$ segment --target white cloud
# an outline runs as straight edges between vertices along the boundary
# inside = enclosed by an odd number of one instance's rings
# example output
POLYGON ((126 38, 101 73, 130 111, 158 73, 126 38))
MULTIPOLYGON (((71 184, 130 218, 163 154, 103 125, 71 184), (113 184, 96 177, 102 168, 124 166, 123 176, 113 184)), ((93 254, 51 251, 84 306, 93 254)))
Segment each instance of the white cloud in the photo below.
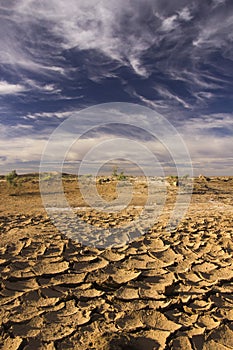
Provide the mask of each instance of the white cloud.
POLYGON ((155 89, 162 97, 174 100, 178 102, 179 104, 183 105, 183 107, 187 109, 191 108, 191 106, 184 100, 178 96, 172 93, 166 89, 162 87, 156 87, 155 89))
POLYGON ((164 104, 164 101, 156 99, 156 100, 149 99, 136 92, 133 88, 128 86, 128 87, 125 88, 126 91, 130 96, 138 98, 140 101, 148 107, 154 109, 158 111, 162 109, 167 109, 168 106, 164 104))
MULTIPOLYGON (((177 127, 177 130, 182 137, 190 153, 196 175, 200 172, 209 172, 210 175, 215 173, 222 174, 230 173, 232 166, 233 119, 233 114, 222 114, 217 114, 205 115, 187 120, 182 120, 177 127), (215 130, 221 130, 222 127, 228 130, 228 134, 224 136, 215 132, 215 130), (221 161, 221 169, 218 169, 219 165, 219 161, 221 161)), ((20 124, 13 126, 7 126, 0 123, 0 131, 1 135, 0 144, 0 157, 2 165, 1 174, 15 163, 19 169, 24 162, 34 162, 39 165, 42 153, 44 149, 48 135, 43 132, 36 134, 33 125, 28 125, 20 124)), ((108 139, 114 139, 121 136, 112 134, 97 133, 89 138, 82 139, 73 144, 68 153, 66 161, 78 161, 92 148, 108 139)), ((164 163, 168 160, 168 156, 162 144, 156 141, 142 139, 137 141, 155 152, 162 167, 164 163)), ((62 154, 64 146, 69 135, 68 130, 61 139, 59 139, 55 145, 56 154, 62 154)), ((111 150, 113 159, 118 153, 119 142, 115 143, 116 148, 108 149, 108 155, 111 159, 111 150)), ((70 115, 70 112, 61 112, 57 115, 61 117, 70 115)), ((104 162, 106 154, 98 155, 100 160, 104 162)), ((143 154, 137 154, 138 159, 143 159, 143 154)), ((43 113, 44 116, 51 117, 51 113, 43 113)), ((125 153, 120 154, 127 156, 127 149, 125 149, 125 153)), ((75 130, 70 130, 70 132, 75 132, 75 130)), ((122 137, 127 137, 123 133, 122 137)))
MULTIPOLYGON (((1 139, 6 141, 9 140, 9 142, 12 142, 12 138, 17 137, 22 137, 22 140, 24 136, 32 133, 33 126, 32 125, 17 123, 16 125, 12 125, 0 124, 0 129, 1 139)), ((14 146, 13 142, 12 145, 13 146, 14 146)))
MULTIPOLYGON (((63 67, 62 50, 73 49, 86 50, 93 49, 101 52, 108 57, 134 69, 136 74, 146 77, 150 75, 150 69, 142 64, 141 58, 145 51, 153 45, 159 48, 160 42, 168 42, 181 43, 190 36, 190 45, 188 49, 194 52, 186 52, 183 48, 179 52, 179 44, 173 47, 173 56, 175 63, 184 55, 188 55, 188 61, 194 62, 200 55, 199 49, 202 49, 201 57, 207 57, 209 47, 225 47, 226 54, 230 54, 226 42, 232 35, 232 17, 224 11, 224 6, 220 7, 220 13, 215 13, 208 17, 207 13, 203 13, 203 18, 193 23, 193 32, 186 31, 182 26, 193 18, 193 14, 198 10, 199 2, 195 2, 190 6, 189 1, 177 1, 161 3, 150 0, 141 1, 107 0, 89 0, 85 1, 79 0, 69 0, 69 6, 62 0, 39 1, 33 0, 18 0, 10 5, 2 6, 9 10, 9 16, 5 15, 1 27, 0 62, 22 67, 26 69, 47 74, 71 75, 70 68, 63 67), (154 30, 150 27, 143 16, 153 14, 154 30), (30 44, 26 51, 23 33, 27 33, 27 39, 30 44), (41 45, 33 45, 38 41, 41 45), (207 52, 203 51, 206 45, 207 52), (41 27, 39 32, 37 26, 41 27)), ((224 4, 224 0, 215 0, 215 4, 224 4)), ((98 80, 97 74, 90 79, 98 80)), ((154 58, 156 64, 157 52, 154 58)), ((173 62, 168 62, 168 64, 173 65, 173 62)))
POLYGON ((17 163, 18 164, 22 164, 24 162, 30 162, 34 161, 38 162, 41 156, 41 152, 42 152, 46 142, 42 137, 37 137, 31 133, 33 128, 31 125, 18 124, 13 126, 0 124, 0 132, 1 136, 0 141, 0 156, 1 160, 0 173, 3 174, 9 171, 11 166, 15 167, 17 163))
POLYGON ((219 113, 215 113, 217 114, 203 115, 200 117, 192 118, 188 119, 184 124, 182 128, 184 128, 186 134, 186 130, 192 130, 194 136, 195 134, 197 138, 205 135, 210 136, 216 138, 217 141, 218 137, 224 142, 225 138, 224 136, 218 136, 213 132, 219 130, 220 132, 223 128, 226 132, 227 130, 226 137, 228 137, 230 133, 231 134, 231 138, 233 143, 233 114, 219 113))
POLYGON ((233 130, 233 114, 226 114, 217 114, 203 115, 199 117, 189 119, 181 122, 181 124, 178 128, 186 143, 193 159, 196 161, 199 159, 202 164, 205 164, 205 161, 209 160, 214 163, 217 158, 228 159, 232 158, 233 130), (221 132, 223 128, 224 130, 223 135, 221 132))
POLYGON ((70 117, 73 112, 74 111, 66 111, 62 112, 39 112, 32 114, 27 114, 27 115, 23 117, 23 119, 28 120, 28 119, 35 120, 41 118, 57 118, 62 119, 70 117))
POLYGON ((58 94, 62 91, 56 85, 56 84, 49 83, 45 84, 32 79, 29 79, 25 78, 24 81, 24 83, 27 88, 27 90, 29 90, 31 91, 32 89, 37 91, 38 92, 42 92, 49 93, 58 94))
POLYGON ((182 9, 179 13, 179 18, 182 20, 186 21, 190 21, 192 18, 191 12, 190 11, 188 7, 186 7, 182 9))
MULTIPOLYGON (((203 71, 201 72, 196 69, 191 70, 183 69, 179 71, 175 68, 171 66, 167 71, 173 80, 176 80, 184 82, 188 88, 189 93, 193 100, 195 100, 195 104, 193 103, 192 107, 197 109, 204 106, 208 104, 210 99, 216 98, 216 94, 214 90, 218 88, 218 97, 223 97, 225 87, 228 82, 226 77, 218 77, 212 73, 207 71, 203 71), (222 93, 220 92, 222 89, 222 93)), ((160 87, 160 92, 163 93, 163 92, 160 87)))
POLYGON ((145 67, 143 67, 140 61, 137 57, 131 57, 129 58, 131 66, 135 72, 135 73, 144 77, 146 77, 150 74, 149 73, 145 67))
POLYGON ((60 93, 61 91, 61 89, 57 89, 55 85, 53 84, 45 84, 42 89, 46 92, 56 93, 60 93))
POLYGON ((152 44, 154 39, 154 35, 149 33, 145 28, 138 27, 140 17, 139 4, 126 3, 122 0, 118 1, 117 7, 115 1, 98 1, 98 7, 95 0, 89 0, 85 2, 78 0, 69 0, 69 6, 65 5, 63 0, 52 0, 44 2, 20 0, 15 3, 14 10, 11 16, 11 20, 14 21, 15 27, 13 28, 7 23, 4 34, 1 39, 0 61, 4 63, 9 63, 13 65, 18 65, 34 71, 46 70, 65 74, 64 69, 58 65, 50 64, 55 52, 58 58, 60 52, 65 49, 72 49, 77 48, 81 50, 96 49, 103 52, 106 55, 125 64, 129 62, 137 74, 142 75, 147 73, 140 66, 140 54, 152 44), (19 29, 27 32, 28 39, 32 42, 34 41, 34 27, 39 25, 45 26, 48 31, 48 38, 41 37, 51 48, 51 52, 43 57, 43 52, 39 52, 37 47, 26 51, 23 46, 23 40, 17 40, 17 36, 15 30, 19 29), (122 20, 127 16, 128 25, 122 28, 122 20), (54 36, 49 38, 49 34, 54 36))
POLYGON ((213 0, 214 4, 214 7, 216 7, 225 3, 227 1, 225 0, 213 0))
MULTIPOLYGON (((11 163, 31 161, 35 161, 39 162, 41 155, 46 143, 44 140, 36 140, 35 138, 19 137, 15 137, 17 138, 13 138, 10 140, 0 140, 0 145, 1 155, 5 157, 6 157, 5 165, 6 164, 11 163)), ((4 169, 1 170, 4 171, 4 169)))
POLYGON ((162 31, 168 32, 175 29, 178 25, 178 23, 176 21, 178 16, 176 15, 172 15, 174 16, 171 16, 163 20, 161 28, 162 31))
MULTIPOLYGON (((126 93, 150 107, 171 115, 171 118, 184 119, 179 113, 183 108, 192 109, 191 103, 165 86, 171 80, 179 80, 190 95, 192 101, 196 98, 197 104, 215 97, 215 90, 223 89, 229 81, 225 68, 212 61, 209 54, 220 48, 222 55, 232 59, 233 17, 224 5, 225 0, 212 0, 212 6, 201 7, 198 0, 191 3, 187 0, 168 1, 140 0, 131 1, 119 0, 69 0, 68 4, 62 0, 39 1, 35 0, 17 0, 1 4, 0 23, 1 36, 0 41, 0 64, 5 64, 4 69, 21 78, 17 80, 24 83, 12 84, 6 81, 0 81, 0 95, 18 94, 28 90, 45 94, 45 99, 54 94, 60 95, 60 87, 49 78, 42 84, 42 79, 38 80, 27 79, 27 70, 55 77, 62 78, 68 75, 72 82, 75 63, 71 62, 64 54, 64 50, 72 50, 72 55, 81 50, 97 49, 107 59, 102 66, 96 65, 90 54, 84 63, 87 67, 88 79, 98 82, 107 77, 117 77, 119 67, 128 66, 139 76, 148 78, 153 71, 157 77, 161 72, 161 80, 165 76, 162 87, 159 79, 155 89, 159 94, 159 98, 147 98, 146 92, 136 92, 133 83, 121 80, 122 86, 126 93), (212 72, 200 69, 200 62, 207 65, 211 62, 212 72), (192 19, 192 27, 187 23, 192 19), (222 74, 214 74, 220 70, 222 74), (146 51, 153 46, 152 51, 146 51), (18 68, 23 68, 23 74, 18 68), (143 64, 143 58, 147 63, 143 64)), ((232 138, 213 135, 211 129, 225 127, 232 131, 231 116, 216 114, 183 121, 183 133, 190 146, 194 159, 197 155, 202 159, 214 159, 215 153, 224 156, 225 147, 229 153, 232 138)), ((19 159, 30 160, 30 149, 26 150, 26 144, 31 146, 32 159, 38 159, 41 144, 31 129, 19 124, 10 129, 0 130, 11 136, 10 141, 6 137, 0 145, 12 160, 15 150, 19 147, 19 159), (18 131, 28 138, 16 136, 18 131)), ((28 113, 24 119, 36 123, 39 118, 64 119, 70 115, 70 111, 52 113, 28 113)), ((0 108, 5 108, 4 103, 0 108)))
POLYGON ((202 116, 181 121, 177 129, 182 137, 190 153, 195 173, 197 175, 201 173, 212 175, 232 175, 233 158, 232 157, 233 131, 233 114, 218 114, 202 115, 202 116), (221 129, 228 130, 228 134, 224 131, 221 135, 221 129))
POLYGON ((0 80, 0 95, 6 95, 13 94, 17 94, 26 90, 25 86, 24 86, 20 84, 11 84, 7 82, 2 80, 1 82, 0 80))
POLYGON ((193 42, 194 47, 203 47, 201 46, 206 45, 213 50, 213 48, 220 48, 226 45, 227 40, 232 40, 233 22, 233 15, 226 16, 226 13, 222 13, 218 14, 218 13, 214 15, 209 17, 205 23, 200 26, 199 31, 197 38, 193 42))
MULTIPOLYGON (((215 98, 215 94, 210 92, 204 91, 199 91, 197 92, 193 92, 193 95, 199 102, 203 104, 207 104, 209 102, 207 101, 215 98)), ((220 95, 221 94, 217 95, 220 96, 220 95)))
MULTIPOLYGON (((184 135, 185 142, 188 148, 190 153, 193 160, 197 161, 197 160, 201 161, 203 167, 208 160, 211 160, 211 162, 215 162, 219 157, 223 160, 232 158, 232 153, 230 150, 232 147, 233 138, 231 137, 223 138, 219 137, 207 136, 201 137, 201 135, 194 137, 189 134, 189 137, 184 135)), ((232 164, 231 167, 232 169, 232 164)))
POLYGON ((55 72, 65 75, 65 69, 61 67, 55 66, 51 66, 47 65, 49 66, 44 67, 45 69, 55 72))

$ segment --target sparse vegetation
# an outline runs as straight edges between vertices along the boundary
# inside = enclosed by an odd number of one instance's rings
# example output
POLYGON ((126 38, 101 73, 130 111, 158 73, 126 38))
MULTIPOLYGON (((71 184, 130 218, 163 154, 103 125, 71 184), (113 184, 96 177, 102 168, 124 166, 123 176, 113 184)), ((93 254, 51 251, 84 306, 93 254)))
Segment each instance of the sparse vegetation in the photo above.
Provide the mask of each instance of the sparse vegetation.
POLYGON ((41 180, 43 181, 47 181, 54 180, 58 178, 58 174, 50 173, 44 173, 42 177, 41 175, 41 180))
POLYGON ((119 167, 115 166, 114 165, 112 173, 112 177, 117 177, 118 173, 118 168, 119 167))
MULTIPOLYGON (((15 190, 16 188, 18 193, 20 187, 21 187, 22 184, 16 171, 17 170, 14 170, 12 171, 5 176, 5 178, 9 187, 11 188, 9 189, 14 189, 14 194, 16 194, 15 190)), ((13 194, 12 192, 11 194, 13 194)))
POLYGON ((172 180, 178 180, 178 176, 176 175, 169 175, 168 178, 170 178, 172 180))
POLYGON ((116 165, 113 169, 112 176, 112 178, 115 178, 119 181, 123 181, 127 179, 127 177, 124 173, 124 171, 120 171, 122 172, 118 173, 118 168, 116 165))
POLYGON ((13 187, 17 187, 17 181, 18 175, 16 171, 17 170, 13 170, 13 171, 6 175, 6 177, 5 177, 8 184, 13 187))
POLYGON ((121 181, 126 180, 127 177, 126 176, 122 170, 119 175, 117 177, 118 180, 121 181))

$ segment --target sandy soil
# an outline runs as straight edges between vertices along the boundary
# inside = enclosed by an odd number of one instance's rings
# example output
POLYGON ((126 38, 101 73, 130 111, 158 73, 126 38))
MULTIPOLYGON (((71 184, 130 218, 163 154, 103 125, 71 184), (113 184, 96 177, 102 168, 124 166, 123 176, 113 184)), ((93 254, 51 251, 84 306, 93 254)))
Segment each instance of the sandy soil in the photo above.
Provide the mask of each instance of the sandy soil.
MULTIPOLYGON (((169 231, 166 227, 166 220, 176 198, 177 188, 169 181, 165 210, 150 229, 132 242, 119 247, 105 249, 85 246, 69 238, 53 226, 41 202, 38 178, 34 176, 25 176, 19 189, 10 189, 4 180, 0 181, 1 202, 0 207, 0 268, 1 272, 0 289, 0 348, 6 350, 58 349, 109 350, 148 350, 157 349, 212 350, 233 349, 233 264, 232 260, 233 242, 233 208, 232 204, 233 186, 233 177, 209 178, 200 178, 195 180, 191 204, 187 213, 176 229, 169 231)), ((138 213, 135 207, 144 206, 147 193, 147 185, 140 179, 134 183, 134 194, 129 210, 123 213, 109 215, 86 209, 75 179, 68 176, 64 182, 65 195, 71 206, 77 208, 79 217, 92 225, 110 227, 134 220, 138 213)), ((98 184, 99 193, 108 201, 116 198, 116 182, 98 184)))

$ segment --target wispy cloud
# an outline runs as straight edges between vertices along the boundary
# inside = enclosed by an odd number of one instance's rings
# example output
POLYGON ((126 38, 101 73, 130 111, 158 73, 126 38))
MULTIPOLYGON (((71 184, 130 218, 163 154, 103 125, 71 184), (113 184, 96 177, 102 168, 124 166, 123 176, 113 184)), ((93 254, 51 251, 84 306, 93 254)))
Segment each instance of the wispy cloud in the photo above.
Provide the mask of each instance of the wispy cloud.
POLYGON ((232 160, 233 162, 232 153, 233 131, 233 115, 221 113, 217 114, 203 115, 198 117, 189 119, 177 126, 179 131, 184 139, 191 155, 192 160, 197 173, 198 169, 200 168, 204 171, 214 174, 225 174, 223 173, 232 174, 232 160), (221 162, 221 168, 218 167, 221 162))
MULTIPOLYGON (((204 149, 211 153, 210 145, 215 141, 216 147, 211 150, 223 156, 225 142, 229 148, 231 133, 232 90, 233 30, 233 6, 231 0, 213 0, 209 1, 195 0, 158 1, 150 0, 97 0, 69 0, 69 5, 62 0, 39 1, 31 0, 3 1, 0 5, 0 72, 1 76, 0 87, 1 102, 0 113, 1 122, 9 123, 19 129, 5 130, 18 147, 22 141, 17 131, 31 140, 44 137, 61 121, 68 117, 70 112, 90 105, 117 100, 140 103, 157 110, 167 116, 171 122, 181 122, 183 126, 182 133, 189 136, 188 141, 193 153, 200 157, 204 149), (196 145, 195 137, 199 138, 196 145)), ((4 141, 8 144, 7 137, 4 141)))
MULTIPOLYGON (((200 172, 206 172, 210 174, 230 174, 231 170, 232 158, 233 122, 233 118, 232 114, 223 114, 219 114, 205 115, 175 122, 178 131, 183 138, 186 145, 190 153, 196 176, 200 172), (220 163, 221 160, 221 169, 218 168, 220 163)), ((158 161, 162 168, 166 169, 166 162, 170 162, 167 152, 162 144, 157 140, 142 138, 140 139, 137 128, 125 129, 127 128, 120 124, 114 128, 112 127, 102 127, 100 131, 92 132, 89 137, 82 138, 73 144, 66 156, 66 161, 76 162, 81 160, 88 151, 96 148, 91 159, 93 162, 98 154, 98 160, 104 163, 107 159, 119 157, 127 158, 128 154, 127 147, 122 147, 118 153, 119 144, 116 140, 121 137, 128 139, 135 140, 156 154, 158 161), (113 147, 106 148, 105 143, 109 141, 113 140, 113 147)), ((25 162, 33 162, 33 170, 37 170, 39 165, 42 153, 49 136, 45 130, 39 133, 35 129, 33 125, 19 124, 11 127, 0 123, 0 131, 2 136, 0 142, 1 172, 5 172, 5 169, 8 169, 10 164, 17 164, 18 168, 23 170, 25 162)), ((77 125, 70 125, 70 130, 66 129, 64 135, 59 138, 54 146, 57 154, 63 153, 67 138, 69 139, 70 135, 78 135, 80 119, 77 119, 77 125)), ((131 148, 131 155, 135 154, 138 160, 143 161, 143 149, 138 153, 131 148)), ((73 114, 69 111, 57 113, 57 117, 63 118, 73 114)), ((44 114, 42 118, 52 118, 50 113, 44 114)), ((37 114, 34 120, 40 116, 37 114)))
POLYGON ((20 84, 12 84, 5 81, 0 81, 0 95, 4 95, 17 94, 19 93, 27 90, 26 87, 20 84))
MULTIPOLYGON (((54 73, 65 74, 69 67, 64 67, 63 50, 96 50, 101 52, 105 55, 126 65, 130 65, 138 75, 148 77, 151 72, 142 59, 147 50, 153 47, 161 50, 161 43, 173 43, 173 54, 171 58, 168 48, 162 48, 163 52, 167 53, 167 62, 170 66, 168 72, 174 70, 179 59, 183 63, 182 56, 188 57, 189 69, 196 62, 200 54, 202 58, 207 57, 210 48, 217 47, 227 50, 228 42, 232 37, 232 17, 222 5, 215 11, 216 4, 223 4, 223 1, 215 0, 212 6, 201 6, 201 2, 197 0, 191 4, 187 1, 177 1, 172 4, 166 1, 163 3, 146 0, 143 4, 139 1, 127 1, 119 0, 117 4, 113 1, 100 0, 97 7, 95 1, 89 0, 85 2, 78 0, 69 0, 69 6, 65 5, 63 0, 53 0, 46 2, 19 0, 12 6, 5 6, 5 10, 2 23, 4 27, 2 31, 0 61, 6 64, 10 64, 45 73, 54 73), (192 19, 192 31, 188 24, 192 19), (199 7, 203 14, 197 12, 199 7), (22 37, 27 33, 26 39, 22 37), (36 44, 39 40, 40 46, 36 44)), ((159 52, 154 51, 154 60, 159 56, 159 52)), ((175 72, 179 75, 179 66, 175 72)))
POLYGON ((38 92, 42 92, 51 94, 51 93, 55 94, 59 94, 61 91, 61 90, 56 84, 48 83, 42 83, 35 80, 29 79, 25 79, 24 81, 25 83, 29 88, 34 90, 38 92))
POLYGON ((177 12, 179 13, 179 18, 182 20, 186 21, 190 21, 193 17, 191 14, 191 13, 188 7, 184 7, 181 11, 177 12))
POLYGON ((32 114, 28 114, 25 116, 23 116, 24 121, 25 120, 30 120, 28 119, 35 120, 42 118, 46 118, 51 119, 56 118, 61 119, 65 119, 71 115, 72 113, 72 111, 66 111, 64 112, 40 112, 32 114))
POLYGON ((162 31, 167 32, 168 32, 175 29, 178 25, 178 23, 176 21, 178 16, 176 15, 172 15, 174 16, 167 17, 167 18, 163 20, 161 28, 162 31))
POLYGON ((162 97, 167 98, 173 100, 174 100, 180 104, 185 108, 189 109, 191 106, 184 100, 175 94, 169 91, 166 88, 160 87, 155 88, 155 89, 162 97))

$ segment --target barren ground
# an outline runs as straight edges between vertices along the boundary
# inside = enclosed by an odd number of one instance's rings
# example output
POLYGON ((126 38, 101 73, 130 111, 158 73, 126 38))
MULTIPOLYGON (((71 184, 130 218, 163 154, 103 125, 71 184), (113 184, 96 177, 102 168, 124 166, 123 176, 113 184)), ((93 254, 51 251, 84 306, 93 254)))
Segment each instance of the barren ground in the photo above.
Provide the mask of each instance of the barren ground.
MULTIPOLYGON (((171 184, 168 188, 168 193, 165 210, 148 231, 130 243, 118 247, 106 249, 81 245, 78 241, 69 238, 53 226, 41 202, 38 176, 24 176, 20 190, 11 190, 3 179, 0 183, 1 202, 0 207, 0 268, 1 272, 0 287, 0 348, 6 350, 46 350, 64 349, 101 350, 150 350, 154 349, 215 350, 233 349, 233 264, 232 260, 233 244, 233 208, 232 204, 233 188, 233 177, 213 177, 208 180, 196 178, 191 203, 187 213, 176 229, 170 231, 166 229, 166 220, 175 200, 177 188, 171 184)), ((77 180, 68 176, 64 182, 65 195, 71 206, 75 208, 82 220, 98 227, 122 226, 127 221, 132 221, 138 215, 137 208, 144 205, 147 194, 147 186, 140 179, 134 182, 134 195, 128 210, 123 213, 105 214, 87 209, 78 189, 77 180)), ((99 193, 107 200, 116 199, 116 182, 98 184, 99 193)), ((65 222, 66 228, 72 230, 76 229, 65 222)), ((65 219, 60 217, 62 225, 65 219)))

